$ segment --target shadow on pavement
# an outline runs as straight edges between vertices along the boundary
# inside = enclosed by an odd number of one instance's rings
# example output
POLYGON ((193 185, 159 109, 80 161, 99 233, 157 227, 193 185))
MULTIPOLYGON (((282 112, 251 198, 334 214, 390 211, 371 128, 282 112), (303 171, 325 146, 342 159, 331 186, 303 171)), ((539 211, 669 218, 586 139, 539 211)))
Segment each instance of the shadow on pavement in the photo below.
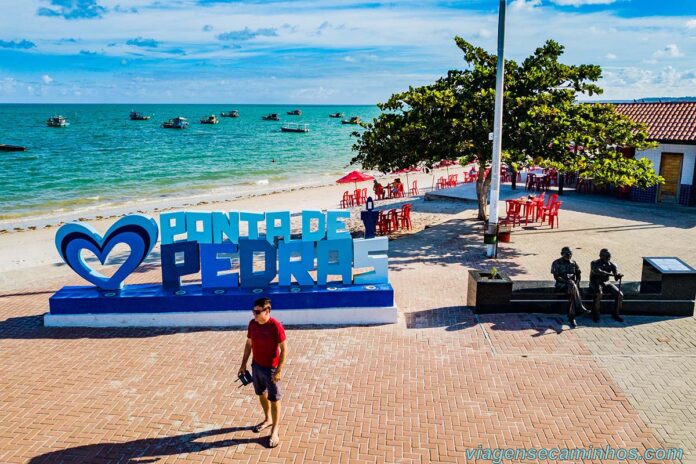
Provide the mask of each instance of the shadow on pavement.
MULTIPOLYGON (((402 237, 390 243, 390 272, 397 272, 409 269, 411 264, 427 264, 443 266, 458 265, 465 269, 470 269, 480 268, 485 258, 485 246, 482 239, 482 223, 474 219, 452 219, 407 236, 402 237)), ((526 256, 533 255, 511 247, 501 246, 498 252, 497 260, 487 265, 494 265, 501 271, 511 276, 519 275, 523 272, 521 267, 514 262, 508 261, 526 256)), ((462 273, 465 286, 467 277, 462 273)))
POLYGON ((111 462, 123 464, 132 464, 153 463, 158 461, 160 457, 199 452, 210 449, 234 446, 242 444, 257 443, 264 446, 268 440, 267 436, 250 438, 230 438, 213 441, 197 441, 198 439, 252 429, 252 427, 231 427, 203 432, 187 434, 171 437, 144 439, 121 443, 102 443, 80 446, 63 450, 51 452, 32 458, 28 464, 82 463, 101 462, 111 462))
POLYGON ((472 312, 468 307, 462 306, 451 306, 406 313, 404 315, 407 329, 420 329, 445 327, 447 331, 454 331, 461 330, 475 326, 477 322, 472 312))
MULTIPOLYGON (((490 324, 487 329, 498 331, 510 331, 533 330, 537 332, 532 337, 555 334, 560 334, 565 330, 578 330, 569 328, 566 315, 561 315, 529 313, 524 314, 512 313, 501 313, 497 314, 479 314, 479 321, 483 324, 490 324)), ((578 329, 609 328, 620 329, 665 321, 674 320, 676 317, 636 316, 623 316, 625 322, 615 322, 610 315, 602 314, 600 322, 594 323, 590 315, 576 318, 578 329)))

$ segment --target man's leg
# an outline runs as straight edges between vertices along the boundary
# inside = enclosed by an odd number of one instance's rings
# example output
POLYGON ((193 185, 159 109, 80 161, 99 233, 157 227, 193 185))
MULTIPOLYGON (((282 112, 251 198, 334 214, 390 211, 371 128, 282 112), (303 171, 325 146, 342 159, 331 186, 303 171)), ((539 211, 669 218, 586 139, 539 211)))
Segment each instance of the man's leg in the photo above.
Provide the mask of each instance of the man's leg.
POLYGON ((612 315, 613 319, 619 322, 623 322, 623 319, 620 314, 622 308, 623 294, 613 283, 609 283, 606 285, 606 289, 615 296, 615 304, 614 311, 612 315))
POLYGON ((267 382, 264 370, 263 368, 252 363, 252 373, 254 389, 259 398, 264 414, 264 420, 255 426, 253 430, 258 432, 272 425, 269 401, 266 394, 267 386, 267 382))
POLYGON ((576 315, 575 300, 573 286, 572 282, 568 282, 566 289, 567 294, 569 302, 568 319, 570 328, 576 328, 576 323, 575 319, 576 315))
POLYGON ((271 410, 271 404, 268 399, 265 393, 258 395, 264 414, 264 419, 261 423, 256 426, 255 430, 260 431, 272 425, 271 410))
POLYGON ((592 288, 594 291, 593 322, 600 322, 601 305, 601 301, 603 296, 602 287, 600 284, 595 287, 593 286, 592 288))
POLYGON ((271 435, 269 443, 270 447, 276 447, 279 443, 279 422, 281 411, 281 404, 280 399, 276 401, 270 401, 270 406, 272 418, 272 426, 271 435))
POLYGON ((576 314, 581 316, 586 315, 590 313, 590 311, 586 309, 582 303, 582 300, 580 292, 579 287, 576 283, 571 281, 568 287, 572 289, 572 293, 575 303, 574 305, 576 314))

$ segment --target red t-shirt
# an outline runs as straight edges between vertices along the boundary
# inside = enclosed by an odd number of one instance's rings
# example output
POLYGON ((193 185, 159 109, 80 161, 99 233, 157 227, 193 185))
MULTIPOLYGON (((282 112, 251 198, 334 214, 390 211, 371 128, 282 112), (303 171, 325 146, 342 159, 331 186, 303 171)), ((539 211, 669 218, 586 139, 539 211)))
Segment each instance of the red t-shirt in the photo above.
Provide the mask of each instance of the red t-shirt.
POLYGON ((249 324, 248 328, 247 337, 251 339, 252 343, 252 351, 253 361, 263 367, 274 368, 278 366, 280 353, 279 344, 286 340, 286 336, 282 324, 277 320, 271 317, 265 324, 260 324, 252 319, 249 324))

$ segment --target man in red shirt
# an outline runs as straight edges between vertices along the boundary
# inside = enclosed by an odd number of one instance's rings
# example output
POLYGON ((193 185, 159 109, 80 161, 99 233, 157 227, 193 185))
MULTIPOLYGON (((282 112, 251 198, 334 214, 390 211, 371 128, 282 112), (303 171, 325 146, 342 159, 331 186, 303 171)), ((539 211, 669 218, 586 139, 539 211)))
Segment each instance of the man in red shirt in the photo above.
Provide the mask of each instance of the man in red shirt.
POLYGON ((282 371, 287 353, 287 349, 285 332, 281 323, 270 316, 271 302, 270 298, 261 298, 254 301, 253 317, 248 326, 247 339, 239 374, 243 374, 246 370, 249 357, 253 352, 252 369, 252 375, 255 392, 258 396, 265 415, 264 420, 253 428, 255 432, 259 432, 272 425, 269 444, 272 448, 279 445, 279 435, 278 430, 281 407, 280 403, 281 397, 279 382, 282 376, 282 371))

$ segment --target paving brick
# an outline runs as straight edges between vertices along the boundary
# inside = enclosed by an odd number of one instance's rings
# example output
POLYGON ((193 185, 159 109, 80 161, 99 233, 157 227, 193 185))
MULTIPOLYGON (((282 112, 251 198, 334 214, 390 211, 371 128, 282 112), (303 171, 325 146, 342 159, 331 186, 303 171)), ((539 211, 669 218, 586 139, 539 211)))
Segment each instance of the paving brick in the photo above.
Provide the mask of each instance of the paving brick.
MULTIPOLYGON (((572 238, 578 259, 589 263, 599 242, 608 243, 628 279, 640 278, 640 258, 633 250, 658 230, 664 239, 650 244, 650 254, 678 255, 694 265, 696 252, 683 246, 695 226, 691 216, 653 214, 648 208, 606 212, 590 201, 568 202, 560 230, 525 231, 514 234, 514 243, 506 246, 497 262, 482 261, 483 251, 471 210, 454 212, 444 223, 391 242, 391 276, 400 310, 399 324, 371 327, 308 327, 287 329, 291 353, 284 378, 283 441, 278 449, 266 449, 267 433, 255 434, 249 428, 260 420, 258 401, 250 387, 238 388, 234 381, 245 337, 244 330, 210 329, 44 329, 41 321, 51 289, 80 281, 68 273, 30 289, 0 296, 0 463, 134 462, 157 458, 159 462, 234 463, 277 462, 465 462, 466 449, 482 447, 635 447, 639 449, 673 446, 685 448, 687 463, 696 456, 696 408, 691 396, 696 384, 696 323, 693 318, 669 319, 629 317, 625 325, 606 321, 597 326, 582 321, 579 329, 569 330, 560 317, 536 315, 489 315, 477 317, 466 308, 466 270, 496 265, 520 278, 547 278, 549 263, 572 238)), ((151 266, 131 277, 132 282, 160 281, 160 274, 151 266)))

